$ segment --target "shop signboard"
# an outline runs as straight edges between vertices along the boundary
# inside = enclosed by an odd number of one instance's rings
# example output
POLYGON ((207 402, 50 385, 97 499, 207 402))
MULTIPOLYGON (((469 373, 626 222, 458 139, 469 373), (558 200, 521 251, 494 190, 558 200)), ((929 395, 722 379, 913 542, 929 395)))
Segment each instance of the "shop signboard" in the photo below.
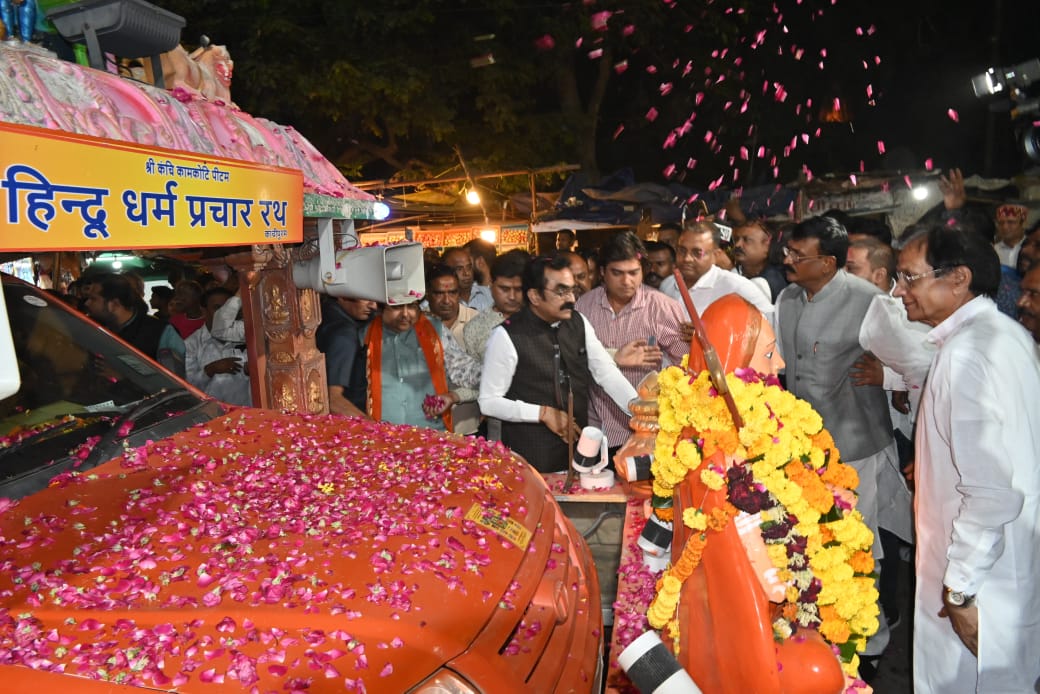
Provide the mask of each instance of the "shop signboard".
POLYGON ((118 249, 220 246, 302 242, 303 232, 303 177, 300 171, 0 122, 0 227, 6 250, 73 250, 94 251, 118 249))

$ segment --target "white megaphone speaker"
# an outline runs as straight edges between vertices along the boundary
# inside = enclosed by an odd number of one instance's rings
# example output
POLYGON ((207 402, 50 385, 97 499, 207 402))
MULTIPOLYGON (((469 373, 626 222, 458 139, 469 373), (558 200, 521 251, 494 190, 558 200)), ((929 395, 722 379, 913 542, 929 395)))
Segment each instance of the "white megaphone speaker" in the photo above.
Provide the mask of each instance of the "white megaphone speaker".
POLYGON ((615 481, 613 472, 605 469, 609 461, 607 441, 602 431, 596 427, 586 426, 582 431, 576 446, 572 466, 580 475, 580 484, 583 489, 599 489, 612 487, 615 481))
POLYGON ((421 243, 408 243, 386 246, 335 248, 332 219, 319 219, 318 223, 319 237, 319 256, 306 261, 296 262, 293 266, 293 278, 297 287, 310 289, 333 296, 371 300, 388 304, 411 303, 421 299, 425 293, 423 251, 421 243))

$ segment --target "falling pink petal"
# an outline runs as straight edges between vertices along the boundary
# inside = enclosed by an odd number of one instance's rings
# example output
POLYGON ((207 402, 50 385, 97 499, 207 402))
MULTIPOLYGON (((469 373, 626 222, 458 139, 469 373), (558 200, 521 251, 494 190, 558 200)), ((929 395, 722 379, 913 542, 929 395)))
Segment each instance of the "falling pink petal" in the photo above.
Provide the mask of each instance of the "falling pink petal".
POLYGON ((645 115, 646 120, 651 122, 655 121, 658 115, 658 111, 654 107, 650 107, 650 108, 645 115))
POLYGON ((853 186, 857 186, 857 176, 854 174, 850 174, 849 178, 853 186))
POLYGON ((686 163, 686 168, 691 170, 695 167, 697 163, 697 159, 689 158, 687 164, 686 163))
POLYGON ((929 171, 933 170, 934 166, 933 159, 928 157, 925 161, 925 167, 927 171, 929 171))
POLYGON ((592 14, 590 19, 592 28, 597 31, 605 31, 607 28, 608 21, 613 13, 609 11, 602 11, 592 14))
POLYGON ((621 135, 625 128, 624 124, 619 124, 616 129, 613 135, 613 139, 615 139, 615 140, 621 135))
POLYGON ((885 153, 885 145, 883 141, 879 140, 877 143, 878 153, 882 155, 886 154, 885 153))
POLYGON ((623 28, 622 32, 623 36, 627 37, 632 35, 636 29, 635 25, 629 24, 623 28))
POLYGON ((628 68, 628 64, 627 60, 622 60, 614 65, 614 71, 618 74, 623 74, 628 68))
POLYGON ((673 87, 673 83, 662 83, 659 87, 659 91, 662 96, 666 96, 672 91, 673 87))
POLYGON ((864 160, 860 160, 859 165, 859 170, 861 173, 865 172, 865 164, 864 160))
POLYGON ((949 108, 947 112, 948 117, 955 123, 959 123, 959 115, 957 111, 953 108, 949 108))
POLYGON ((544 51, 552 50, 555 46, 555 40, 550 34, 545 34, 534 41, 537 50, 544 51))
POLYGON ((603 50, 600 48, 598 48, 588 52, 588 58, 591 60, 599 59, 601 56, 602 58, 603 50))
POLYGON ((912 189, 913 187, 910 176, 909 175, 905 175, 903 180, 908 189, 912 189))
POLYGON ((656 74, 657 70, 657 67, 653 65, 648 65, 646 68, 646 72, 649 74, 656 74))
POLYGON ((672 163, 665 167, 665 168, 662 172, 665 178, 670 178, 674 175, 676 168, 675 163, 672 163))

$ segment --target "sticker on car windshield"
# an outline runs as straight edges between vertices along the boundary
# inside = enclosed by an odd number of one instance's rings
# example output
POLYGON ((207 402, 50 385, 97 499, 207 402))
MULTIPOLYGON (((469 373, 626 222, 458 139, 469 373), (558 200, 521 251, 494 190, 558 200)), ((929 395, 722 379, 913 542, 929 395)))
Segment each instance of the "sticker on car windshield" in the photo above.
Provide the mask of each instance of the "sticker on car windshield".
POLYGON ((150 375, 155 373, 155 369, 145 362, 135 356, 128 354, 120 354, 116 357, 127 366, 141 375, 150 375))
POLYGON ((493 531, 502 537, 511 542, 522 550, 526 550, 532 536, 531 531, 514 519, 505 518, 495 510, 482 508, 479 504, 474 504, 466 514, 465 518, 493 531))

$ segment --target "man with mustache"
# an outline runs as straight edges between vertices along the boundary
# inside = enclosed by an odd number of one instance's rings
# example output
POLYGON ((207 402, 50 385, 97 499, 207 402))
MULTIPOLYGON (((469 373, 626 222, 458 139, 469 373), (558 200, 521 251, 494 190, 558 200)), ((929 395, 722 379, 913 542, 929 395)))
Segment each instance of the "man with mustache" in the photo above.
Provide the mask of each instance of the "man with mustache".
POLYGON ((598 383, 621 410, 627 411, 628 402, 636 397, 636 391, 620 371, 586 319, 574 310, 575 281, 566 258, 536 258, 525 267, 523 283, 525 306, 492 332, 487 344, 480 387, 479 406, 484 415, 502 420, 502 442, 521 455, 539 471, 545 473, 564 471, 570 466, 567 439, 575 441, 588 421, 590 384, 598 383), (568 392, 572 394, 573 419, 568 416, 568 392))
POLYGON ((1024 275, 1020 284, 1020 296, 1017 304, 1018 310, 1018 320, 1031 334, 1035 342, 1040 346, 1040 263, 1036 263, 1024 275))
POLYGON ((649 241, 645 244, 647 252, 647 271, 644 276, 644 283, 655 289, 659 289, 662 283, 666 278, 671 277, 674 270, 676 257, 674 248, 660 241, 649 241))
POLYGON ((734 248, 733 253, 738 273, 750 279, 760 278, 768 285, 771 302, 775 299, 787 284, 783 269, 773 262, 772 239, 777 238, 779 234, 764 220, 750 222, 736 228, 733 233, 734 248))
MULTIPOLYGON (((855 385, 850 372, 863 353, 859 338, 864 318, 874 297, 882 293, 876 286, 845 271, 849 242, 845 228, 830 216, 818 216, 795 225, 784 252, 787 277, 792 283, 777 298, 775 322, 778 342, 786 367, 786 388, 796 396, 807 401, 820 413, 846 464, 856 469, 860 480, 857 507, 874 536, 873 556, 879 560, 883 555, 878 536, 879 505, 878 486, 883 468, 900 469, 885 390, 879 385, 855 385)), ((871 670, 887 644, 890 633, 883 615, 879 616, 880 629, 867 643, 862 668, 871 670)))

